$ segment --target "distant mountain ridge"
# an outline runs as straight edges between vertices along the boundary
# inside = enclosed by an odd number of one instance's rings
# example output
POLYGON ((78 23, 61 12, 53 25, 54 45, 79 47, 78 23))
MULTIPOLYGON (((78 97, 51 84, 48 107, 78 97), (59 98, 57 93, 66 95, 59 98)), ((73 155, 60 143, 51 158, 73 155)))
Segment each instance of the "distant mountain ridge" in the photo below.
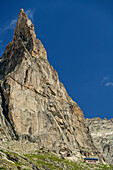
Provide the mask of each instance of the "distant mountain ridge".
POLYGON ((97 117, 97 118, 90 119, 86 119, 85 121, 89 128, 89 130, 93 139, 95 145, 99 150, 103 156, 106 163, 111 164, 113 164, 113 118, 109 120, 105 118, 103 119, 97 117))

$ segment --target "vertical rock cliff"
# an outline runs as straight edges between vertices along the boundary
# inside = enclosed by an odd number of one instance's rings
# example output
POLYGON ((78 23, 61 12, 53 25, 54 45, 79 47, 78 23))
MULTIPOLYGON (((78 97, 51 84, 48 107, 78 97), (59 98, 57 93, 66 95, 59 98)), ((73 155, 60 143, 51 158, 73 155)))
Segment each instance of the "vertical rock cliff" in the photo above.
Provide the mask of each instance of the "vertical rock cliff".
POLYGON ((27 16, 21 8, 19 15, 18 21, 16 25, 13 40, 6 48, 4 53, 0 61, 0 120, 1 126, 6 127, 7 135, 16 138, 20 140, 26 139, 32 142, 36 142, 40 146, 47 148, 61 155, 70 159, 77 160, 82 160, 82 156, 89 156, 98 157, 100 161, 102 161, 102 157, 97 149, 94 145, 89 132, 88 127, 84 123, 84 116, 82 111, 78 105, 71 98, 67 93, 65 88, 59 80, 57 73, 49 63, 47 59, 47 54, 45 49, 40 40, 37 39, 35 34, 34 27, 30 20, 27 17, 27 16))

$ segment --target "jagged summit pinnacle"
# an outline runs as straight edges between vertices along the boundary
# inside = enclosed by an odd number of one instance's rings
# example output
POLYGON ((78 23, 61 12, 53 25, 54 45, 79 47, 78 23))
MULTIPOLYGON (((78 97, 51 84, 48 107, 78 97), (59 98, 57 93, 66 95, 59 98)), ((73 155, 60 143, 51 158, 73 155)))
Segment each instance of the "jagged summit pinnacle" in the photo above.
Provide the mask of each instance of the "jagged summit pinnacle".
POLYGON ((20 12, 24 12, 24 9, 22 8, 21 7, 20 12))
POLYGON ((18 21, 16 25, 15 31, 14 34, 13 41, 14 41, 20 37, 23 41, 27 41, 31 38, 36 38, 36 37, 34 29, 34 25, 32 23, 30 19, 29 20, 26 14, 23 9, 21 9, 19 14, 18 21))
POLYGON ((31 56, 36 58, 41 57, 44 59, 47 59, 47 54, 45 49, 40 40, 37 39, 36 36, 34 29, 34 26, 31 21, 27 16, 23 9, 21 9, 19 13, 19 15, 15 30, 14 32, 13 41, 8 44, 10 45, 7 45, 4 53, 2 57, 2 58, 6 58, 5 59, 10 57, 10 61, 11 63, 11 58, 18 60, 18 59, 19 58, 23 58, 21 57, 25 55, 23 54, 18 54, 17 55, 17 51, 21 52, 20 51, 23 53, 25 51, 31 55, 31 56), (14 56, 14 52, 16 53, 14 56), (18 58, 16 57, 18 56, 18 58))

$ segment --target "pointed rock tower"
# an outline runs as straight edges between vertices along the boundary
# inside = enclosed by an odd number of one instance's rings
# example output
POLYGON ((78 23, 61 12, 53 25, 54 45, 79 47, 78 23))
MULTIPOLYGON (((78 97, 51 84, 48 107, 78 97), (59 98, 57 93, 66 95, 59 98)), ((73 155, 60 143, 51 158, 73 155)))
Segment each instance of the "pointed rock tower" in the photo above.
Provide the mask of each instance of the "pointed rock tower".
POLYGON ((18 21, 15 30, 13 40, 6 48, 4 53, 0 61, 0 120, 1 126, 6 126, 7 132, 9 128, 10 133, 6 134, 11 134, 19 140, 27 139, 27 140, 35 142, 40 146, 47 148, 51 150, 64 157, 75 160, 81 160, 85 156, 92 156, 97 157, 101 160, 101 156, 94 145, 88 130, 84 123, 84 116, 82 111, 77 104, 71 98, 67 93, 65 88, 59 80, 57 73, 49 63, 47 59, 46 51, 41 42, 36 37, 33 24, 31 22, 27 17, 27 16, 21 8, 19 15, 18 21))

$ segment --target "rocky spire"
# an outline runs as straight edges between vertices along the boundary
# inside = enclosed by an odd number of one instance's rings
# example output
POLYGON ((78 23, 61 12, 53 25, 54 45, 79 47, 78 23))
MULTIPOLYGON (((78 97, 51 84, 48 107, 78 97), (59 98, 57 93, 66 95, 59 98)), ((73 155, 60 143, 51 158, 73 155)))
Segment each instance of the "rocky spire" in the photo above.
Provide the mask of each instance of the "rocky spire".
POLYGON ((34 29, 34 26, 30 20, 28 18, 26 14, 23 9, 21 9, 19 14, 18 21, 16 25, 16 27, 14 33, 13 41, 17 40, 19 37, 24 41, 29 41, 29 39, 37 38, 36 37, 34 29))
POLYGON ((75 101, 74 102, 68 94, 64 86, 59 80, 57 72, 53 68, 49 63, 47 59, 46 51, 41 42, 37 39, 34 31, 34 27, 31 22, 21 8, 19 15, 18 21, 15 29, 13 41, 7 46, 3 56, 0 62, 0 85, 1 105, 1 109, 2 113, 11 125, 15 134, 20 139, 24 138, 37 143, 39 146, 44 147, 56 152, 56 153, 73 160, 81 160, 83 156, 96 156, 101 158, 97 149, 94 145, 88 130, 84 123, 84 116, 82 111, 75 101))
POLYGON ((23 54, 25 50, 30 55, 33 57, 38 58, 40 57, 44 59, 47 59, 47 54, 45 49, 40 40, 37 39, 36 36, 34 29, 34 26, 31 21, 27 16, 23 9, 21 9, 19 13, 19 15, 15 30, 14 32, 13 41, 11 42, 7 45, 3 55, 2 58, 6 59, 7 57, 8 61, 10 57, 10 62, 12 61, 11 58, 17 60, 21 58, 25 55, 19 54, 19 53, 14 56, 14 51, 16 54, 18 50, 22 52, 23 54))
POLYGON ((27 16, 23 9, 21 9, 19 15, 18 19, 14 33, 13 42, 14 43, 19 40, 23 40, 21 41, 25 44, 24 45, 30 54, 35 57, 41 57, 45 59, 47 59, 47 55, 46 51, 41 42, 41 41, 36 38, 36 35, 34 30, 34 26, 31 21, 27 16))

